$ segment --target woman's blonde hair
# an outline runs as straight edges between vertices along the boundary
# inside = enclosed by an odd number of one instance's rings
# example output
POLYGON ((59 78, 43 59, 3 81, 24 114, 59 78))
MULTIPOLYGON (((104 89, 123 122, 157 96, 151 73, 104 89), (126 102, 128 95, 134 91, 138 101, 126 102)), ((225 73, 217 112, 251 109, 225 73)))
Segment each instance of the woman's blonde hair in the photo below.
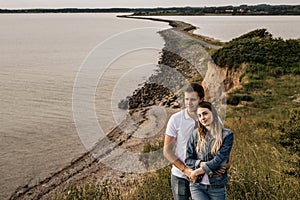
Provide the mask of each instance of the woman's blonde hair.
MULTIPOLYGON (((215 142, 212 148, 211 153, 214 154, 219 150, 222 144, 222 132, 223 126, 222 122, 221 122, 217 112, 213 105, 209 102, 203 101, 201 102, 200 102, 198 107, 201 108, 205 108, 209 109, 212 113, 213 120, 212 121, 210 125, 211 129, 210 130, 211 135, 215 138, 215 142)), ((205 139, 207 132, 208 131, 206 127, 200 123, 199 118, 198 121, 198 140, 196 150, 198 153, 206 144, 205 139)))

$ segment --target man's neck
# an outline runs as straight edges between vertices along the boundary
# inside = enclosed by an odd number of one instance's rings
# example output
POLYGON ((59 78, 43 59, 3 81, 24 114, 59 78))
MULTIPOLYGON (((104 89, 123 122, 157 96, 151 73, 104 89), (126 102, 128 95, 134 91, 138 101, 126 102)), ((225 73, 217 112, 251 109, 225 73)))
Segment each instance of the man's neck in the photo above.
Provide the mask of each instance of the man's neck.
POLYGON ((195 112, 191 112, 187 111, 188 115, 193 119, 196 121, 197 121, 197 113, 195 112))

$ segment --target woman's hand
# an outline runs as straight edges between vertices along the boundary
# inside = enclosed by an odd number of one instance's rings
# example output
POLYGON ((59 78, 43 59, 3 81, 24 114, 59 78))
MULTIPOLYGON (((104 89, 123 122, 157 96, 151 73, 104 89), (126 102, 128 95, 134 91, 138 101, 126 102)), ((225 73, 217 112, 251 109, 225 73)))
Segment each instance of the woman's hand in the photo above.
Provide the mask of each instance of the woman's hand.
POLYGON ((198 170, 194 170, 192 171, 191 172, 189 178, 191 179, 189 180, 195 183, 197 179, 198 174, 197 173, 196 171, 198 170))
POLYGON ((204 164, 205 166, 206 162, 202 162, 201 160, 200 165, 199 167, 201 168, 204 164))

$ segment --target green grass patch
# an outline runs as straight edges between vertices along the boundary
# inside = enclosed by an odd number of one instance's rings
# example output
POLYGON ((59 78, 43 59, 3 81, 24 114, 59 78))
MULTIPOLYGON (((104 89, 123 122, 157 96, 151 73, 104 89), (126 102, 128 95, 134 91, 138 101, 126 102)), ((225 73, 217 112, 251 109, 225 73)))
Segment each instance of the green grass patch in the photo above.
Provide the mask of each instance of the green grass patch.
POLYGON ((113 186, 109 181, 105 181, 101 184, 96 183, 96 181, 95 181, 88 183, 88 182, 81 185, 72 184, 68 184, 65 188, 64 192, 55 194, 53 199, 56 200, 100 200, 105 199, 118 200, 122 199, 122 197, 119 189, 113 186))

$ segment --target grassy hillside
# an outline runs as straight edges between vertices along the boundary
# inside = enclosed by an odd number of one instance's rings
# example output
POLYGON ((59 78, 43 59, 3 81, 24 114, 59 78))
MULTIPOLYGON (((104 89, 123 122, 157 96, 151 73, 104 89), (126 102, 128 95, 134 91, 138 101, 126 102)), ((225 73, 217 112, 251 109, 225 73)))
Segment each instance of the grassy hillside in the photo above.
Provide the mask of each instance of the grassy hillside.
MULTIPOLYGON (((228 192, 228 199, 300 199, 300 176, 300 153, 300 73, 300 43, 296 40, 289 40, 275 39, 266 30, 262 29, 251 32, 229 42, 221 49, 215 52, 212 57, 218 65, 231 68, 238 68, 243 64, 247 65, 240 79, 242 87, 232 92, 228 101, 232 104, 228 106, 225 127, 232 129, 235 134, 235 141, 233 151, 233 163, 229 172, 230 180, 227 186, 228 192)), ((106 193, 108 199, 172 199, 170 184, 170 166, 153 173, 144 174, 141 179, 134 184, 134 189, 125 196, 120 194, 119 190, 112 185, 96 185, 91 183, 78 187, 70 187, 65 194, 58 195, 57 199, 102 199, 94 195, 97 193, 106 193)), ((145 151, 152 150, 147 144, 145 151)))
MULTIPOLYGON (((235 106, 228 105, 225 126, 233 130, 235 134, 235 141, 233 153, 233 165, 229 172, 230 178, 228 186, 228 199, 300 199, 299 189, 300 157, 300 81, 300 45, 299 40, 284 40, 274 37, 264 29, 253 31, 229 42, 221 49, 215 52, 212 56, 216 63, 220 66, 232 68, 239 68, 243 62, 247 66, 240 78, 243 87, 230 93, 230 99, 237 99, 235 106)), ((164 169, 154 175, 146 175, 146 180, 132 199, 160 199, 163 194, 166 199, 171 199, 170 185, 167 181, 170 177, 168 170, 164 169), (141 198, 137 198, 142 194, 146 194, 141 198)))

